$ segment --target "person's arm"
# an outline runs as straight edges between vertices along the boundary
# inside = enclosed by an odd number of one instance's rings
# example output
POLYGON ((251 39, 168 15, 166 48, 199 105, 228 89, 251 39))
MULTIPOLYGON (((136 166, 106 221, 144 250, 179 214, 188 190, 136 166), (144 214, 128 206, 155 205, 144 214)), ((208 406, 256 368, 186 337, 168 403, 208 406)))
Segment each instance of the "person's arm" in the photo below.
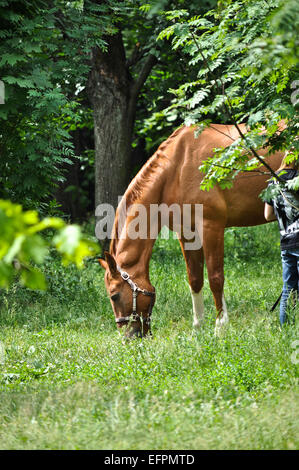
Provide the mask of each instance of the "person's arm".
POLYGON ((270 205, 266 203, 265 202, 264 211, 264 216, 267 221, 272 221, 276 219, 276 218, 273 207, 270 205))

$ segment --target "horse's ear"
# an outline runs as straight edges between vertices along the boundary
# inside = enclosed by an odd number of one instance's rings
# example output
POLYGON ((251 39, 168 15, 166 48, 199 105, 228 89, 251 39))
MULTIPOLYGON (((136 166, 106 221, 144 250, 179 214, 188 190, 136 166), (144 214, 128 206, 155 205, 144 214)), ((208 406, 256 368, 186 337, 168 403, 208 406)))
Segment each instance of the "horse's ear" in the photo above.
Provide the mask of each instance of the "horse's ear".
POLYGON ((118 274, 118 272, 116 262, 114 258, 109 252, 105 251, 104 253, 107 265, 111 275, 114 276, 118 274))
POLYGON ((102 268, 106 270, 108 266, 107 261, 102 258, 98 258, 99 263, 102 267, 102 268))

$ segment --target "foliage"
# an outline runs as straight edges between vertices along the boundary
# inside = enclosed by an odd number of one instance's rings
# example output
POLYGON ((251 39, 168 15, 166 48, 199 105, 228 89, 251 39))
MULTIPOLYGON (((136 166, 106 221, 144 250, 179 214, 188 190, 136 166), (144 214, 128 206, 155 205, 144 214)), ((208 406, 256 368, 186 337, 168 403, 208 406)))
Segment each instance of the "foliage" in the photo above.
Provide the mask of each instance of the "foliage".
POLYGON ((269 155, 276 150, 293 148, 293 158, 298 158, 299 143, 295 139, 298 132, 298 114, 296 101, 291 102, 292 86, 298 74, 298 36, 293 32, 298 30, 299 19, 297 5, 294 0, 284 1, 259 1, 245 0, 237 1, 225 0, 218 3, 218 7, 202 16, 191 17, 188 10, 169 11, 164 13, 171 24, 158 36, 159 40, 171 40, 173 49, 182 51, 189 59, 189 63, 196 71, 196 78, 183 83, 172 91, 175 97, 173 104, 164 110, 164 115, 168 117, 178 113, 184 117, 185 125, 198 125, 197 134, 214 121, 238 126, 238 122, 246 122, 248 131, 245 137, 241 131, 238 140, 225 149, 218 149, 213 157, 206 160, 200 169, 206 173, 201 189, 210 189, 217 181, 222 188, 231 187, 233 178, 242 170, 255 171, 263 162, 258 158, 257 151, 262 147, 269 146, 269 155), (283 120, 287 123, 287 128, 279 132, 278 124, 283 120), (253 160, 247 161, 254 156, 253 160))
POLYGON ((217 4, 217 0, 209 0, 200 2, 180 0, 154 0, 140 6, 141 14, 139 12, 140 22, 144 26, 138 28, 135 33, 131 29, 126 32, 126 37, 135 37, 141 44, 141 49, 149 45, 157 56, 158 60, 141 91, 137 106, 135 129, 135 145, 141 137, 145 139, 147 155, 151 155, 160 144, 164 140, 173 132, 174 128, 181 125, 182 119, 180 111, 176 110, 165 113, 165 108, 173 104, 173 90, 181 83, 185 81, 186 76, 191 80, 196 78, 196 70, 188 62, 188 57, 179 50, 171 48, 170 41, 156 41, 158 37, 168 24, 169 20, 164 12, 169 10, 174 11, 180 8, 187 8, 190 15, 203 15, 217 4))
MULTIPOLYGON (((167 90, 176 86, 178 80, 183 80, 188 60, 180 58, 180 71, 177 67, 177 52, 171 53, 168 44, 156 43, 156 37, 166 25, 163 9, 177 8, 185 2, 181 0, 158 1, 146 3, 129 0, 116 2, 109 0, 98 2, 90 0, 72 2, 35 0, 21 4, 15 0, 11 2, 0 0, 0 14, 2 25, 0 51, 0 77, 5 83, 5 104, 0 106, 0 118, 1 122, 0 143, 1 158, 0 165, 0 197, 22 203, 24 207, 41 209, 49 204, 57 187, 61 184, 74 161, 80 159, 80 174, 83 181, 76 182, 77 188, 72 180, 66 190, 75 202, 85 207, 92 196, 86 185, 94 185, 93 159, 88 158, 88 165, 86 156, 91 154, 93 145, 93 117, 87 93, 92 51, 95 46, 107 51, 108 36, 120 31, 123 39, 127 62, 127 73, 137 80, 149 53, 156 55, 158 63, 142 92, 137 104, 137 123, 135 129, 135 146, 140 136, 146 139, 148 152, 152 152, 155 146, 169 134, 173 126, 179 124, 179 120, 160 121, 160 126, 151 123, 150 114, 158 115, 170 98, 167 90)), ((189 10, 204 12, 216 1, 201 2, 200 10, 196 2, 189 2, 189 10)))
POLYGON ((28 211, 24 211, 20 205, 12 203, 6 200, 0 200, 0 280, 0 287, 9 287, 17 276, 23 285, 32 289, 46 289, 46 283, 45 278, 41 270, 36 266, 43 263, 49 251, 49 247, 54 247, 61 256, 63 264, 75 263, 79 267, 83 267, 83 259, 87 256, 94 255, 99 249, 96 243, 87 237, 82 235, 80 227, 76 225, 67 225, 62 219, 55 217, 50 217, 40 220, 37 212, 33 210, 28 211), (47 238, 41 236, 41 233, 52 228, 52 233, 47 238))
POLYGON ((116 31, 112 23, 114 10, 109 0, 98 3, 89 0, 74 2, 34 0, 24 2, 0 0, 1 31, 0 56, 0 76, 5 85, 5 104, 0 106, 1 133, 0 150, 1 154, 0 171, 1 196, 21 203, 28 208, 39 207, 41 202, 48 201, 56 185, 64 179, 63 165, 72 163, 75 153, 72 133, 78 128, 86 126, 90 120, 88 105, 82 98, 82 92, 85 88, 89 70, 89 57, 91 49, 96 46, 105 48, 104 34, 112 34, 116 31))
MULTIPOLYGON (((240 169, 255 170, 260 163, 253 160, 250 164, 239 156, 242 152, 249 155, 266 142, 273 148, 289 149, 297 132, 297 115, 293 85, 297 78, 298 40, 295 32, 298 27, 298 12, 295 0, 281 1, 268 0, 217 1, 189 2, 182 0, 166 0, 143 2, 128 0, 120 2, 83 0, 72 2, 33 0, 25 2, 0 0, 0 14, 2 23, 0 51, 0 78, 5 82, 6 100, 0 107, 1 131, 0 196, 20 202, 26 207, 39 208, 53 197, 54 187, 64 179, 65 165, 72 164, 75 158, 81 158, 85 182, 93 178, 93 167, 86 164, 86 153, 92 151, 90 141, 84 149, 74 146, 85 128, 91 135, 92 115, 88 102, 86 88, 90 64, 90 54, 94 46, 105 50, 107 37, 120 30, 122 34, 129 72, 135 79, 139 76, 148 52, 156 55, 158 61, 141 92, 136 108, 135 145, 144 137, 147 155, 177 126, 184 120, 187 125, 197 124, 199 131, 212 121, 227 123, 244 121, 251 127, 252 133, 225 151, 219 150, 214 159, 208 160, 202 168, 207 174, 202 187, 207 189, 217 182, 226 188, 240 169), (279 119, 289 119, 288 128, 277 138, 276 126, 279 119), (263 123, 268 131, 261 142, 258 129, 263 123)), ((82 204, 86 204, 86 197, 90 197, 85 186, 75 189, 72 183, 67 191, 76 192, 82 204)))

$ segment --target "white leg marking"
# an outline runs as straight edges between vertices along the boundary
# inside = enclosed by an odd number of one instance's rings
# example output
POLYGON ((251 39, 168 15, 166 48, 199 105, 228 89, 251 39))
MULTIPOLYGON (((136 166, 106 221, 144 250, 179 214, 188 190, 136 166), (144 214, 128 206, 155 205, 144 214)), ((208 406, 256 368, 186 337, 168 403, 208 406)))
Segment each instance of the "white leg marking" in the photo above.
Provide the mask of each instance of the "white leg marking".
POLYGON ((224 326, 228 323, 229 319, 228 315, 227 308, 224 296, 224 294, 222 294, 222 304, 223 310, 219 318, 216 319, 215 334, 217 336, 219 336, 222 331, 224 326))
POLYGON ((203 320, 204 316, 204 308, 203 291, 203 287, 199 293, 194 293, 189 285, 192 299, 193 313, 193 326, 198 328, 201 324, 203 320))

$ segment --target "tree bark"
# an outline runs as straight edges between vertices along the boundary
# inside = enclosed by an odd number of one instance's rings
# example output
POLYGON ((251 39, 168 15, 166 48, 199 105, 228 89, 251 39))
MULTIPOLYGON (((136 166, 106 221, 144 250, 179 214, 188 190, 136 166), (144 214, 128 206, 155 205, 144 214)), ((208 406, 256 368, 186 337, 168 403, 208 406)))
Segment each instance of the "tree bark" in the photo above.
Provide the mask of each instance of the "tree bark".
POLYGON ((118 197, 123 195, 128 184, 131 170, 131 144, 135 118, 136 104, 139 92, 157 58, 151 54, 148 55, 137 79, 133 80, 130 73, 125 53, 121 32, 106 38, 108 48, 106 53, 96 47, 92 52, 92 67, 89 80, 89 96, 93 107, 94 115, 95 159, 95 206, 104 203, 110 204, 116 209, 118 202, 118 197))

